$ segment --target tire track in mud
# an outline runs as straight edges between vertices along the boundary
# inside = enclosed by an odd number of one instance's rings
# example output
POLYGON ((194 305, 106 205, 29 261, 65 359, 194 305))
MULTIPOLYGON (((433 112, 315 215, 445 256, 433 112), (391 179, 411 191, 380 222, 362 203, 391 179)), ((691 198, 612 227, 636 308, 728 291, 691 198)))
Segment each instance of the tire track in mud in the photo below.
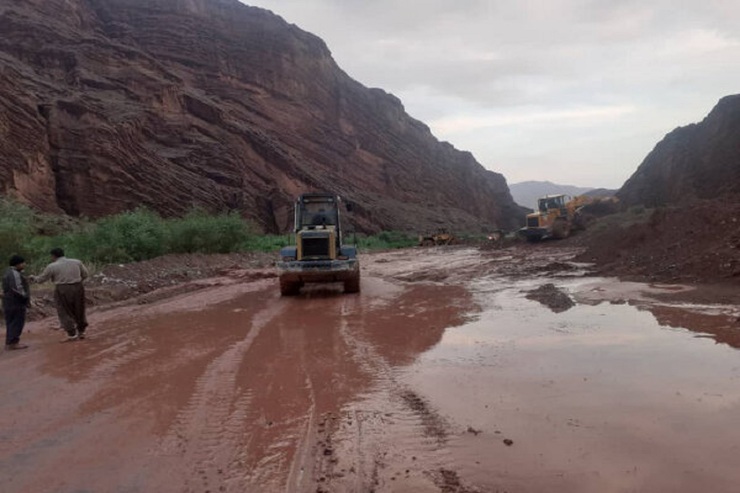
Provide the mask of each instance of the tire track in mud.
MULTIPOLYGON (((336 455, 333 440, 333 433, 339 416, 332 412, 323 413, 319 415, 317 411, 317 398, 310 372, 303 368, 306 375, 306 386, 309 391, 309 406, 300 439, 296 445, 296 450, 289 468, 289 476, 284 489, 285 493, 305 492, 318 493, 327 493, 332 490, 332 477, 343 477, 344 473, 337 474, 334 470, 339 460, 336 455)), ((345 298, 340 303, 340 323, 344 323, 348 304, 352 305, 356 303, 356 298, 345 298)), ((339 491, 371 491, 362 487, 341 490, 339 491)))
POLYGON ((304 426, 304 430, 296 447, 294 458, 290 465, 288 477, 285 489, 286 493, 290 493, 296 491, 301 491, 302 487, 306 478, 307 465, 311 462, 311 454, 316 452, 313 440, 312 439, 321 428, 317 423, 316 400, 315 391, 310 377, 307 373, 306 380, 306 384, 309 391, 310 403, 307 420, 304 426))
MULTIPOLYGON (((306 415, 292 461, 289 466, 289 476, 284 489, 286 493, 302 492, 321 493, 326 491, 323 486, 332 474, 331 469, 337 461, 330 431, 331 425, 338 417, 332 412, 318 414, 319 400, 311 369, 311 362, 302 361, 300 366, 305 375, 306 388, 308 392, 308 406, 306 415)), ((322 308, 329 308, 324 312, 328 319, 329 313, 336 313, 336 317, 339 324, 344 319, 345 311, 347 304, 353 305, 358 302, 358 297, 341 295, 339 304, 332 302, 322 308)))
POLYGON ((357 319, 362 306, 349 300, 343 300, 340 334, 352 353, 352 357, 363 370, 374 377, 375 387, 364 396, 340 411, 339 416, 327 415, 319 417, 318 436, 318 450, 313 467, 314 488, 302 490, 323 493, 334 491, 356 491, 371 492, 388 490, 403 491, 397 488, 434 488, 446 492, 473 492, 463 485, 454 469, 452 454, 447 448, 450 425, 425 399, 399 380, 395 368, 362 333, 365 328, 351 322, 357 319))
MULTIPOLYGON (((281 309, 280 303, 271 303, 254 315, 244 338, 233 344, 224 352, 212 361, 198 379, 188 404, 177 416, 174 424, 160 444, 157 455, 174 456, 181 467, 182 492, 220 491, 242 491, 238 488, 243 472, 239 452, 239 436, 248 417, 249 406, 252 399, 251 391, 239 389, 237 383, 238 370, 253 342, 269 322, 281 309)), ((173 485, 168 485, 167 489, 171 489, 173 485)))
POLYGON ((335 291, 311 291, 304 296, 282 299, 276 303, 276 311, 265 323, 248 352, 254 356, 246 359, 237 373, 238 384, 251 387, 250 400, 243 410, 244 420, 233 420, 239 425, 238 437, 232 440, 233 453, 228 470, 221 475, 227 477, 216 491, 245 491, 278 492, 317 491, 311 480, 315 455, 324 452, 317 444, 320 414, 317 409, 334 409, 337 396, 327 384, 327 379, 335 376, 341 381, 347 374, 336 370, 337 358, 341 359, 341 354, 337 355, 335 344, 338 339, 336 328, 339 318, 339 297, 335 291))
MULTIPOLYGON (((129 347, 134 347, 134 344, 129 341, 124 341, 110 348, 112 355, 107 355, 103 358, 95 357, 88 358, 92 361, 104 361, 85 374, 85 379, 96 382, 112 377, 118 372, 120 368, 138 361, 144 360, 156 353, 155 349, 146 347, 129 350, 129 347)), ((108 351, 100 351, 103 353, 108 351)))

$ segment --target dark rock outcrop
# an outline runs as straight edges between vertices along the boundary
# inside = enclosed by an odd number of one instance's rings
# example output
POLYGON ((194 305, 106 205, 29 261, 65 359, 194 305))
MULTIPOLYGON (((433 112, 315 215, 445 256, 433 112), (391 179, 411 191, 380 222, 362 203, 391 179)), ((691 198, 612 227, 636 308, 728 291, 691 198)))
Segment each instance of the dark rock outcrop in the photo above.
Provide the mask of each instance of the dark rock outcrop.
POLYGON ((664 138, 646 158, 617 194, 620 200, 627 205, 641 204, 649 207, 682 204, 700 199, 729 198, 736 202, 740 200, 740 94, 723 98, 702 122, 675 129, 664 138))
POLYGON ((0 9, 0 191, 43 210, 95 217, 144 205, 171 216, 197 205, 214 211, 235 210, 254 220, 263 230, 275 232, 290 228, 292 199, 302 191, 332 189, 356 204, 353 220, 359 230, 448 228, 474 230, 518 227, 520 218, 503 176, 484 169, 471 155, 436 140, 424 124, 408 116, 399 100, 379 89, 368 89, 349 77, 336 65, 323 41, 265 10, 248 7, 235 0, 1 0, 0 9))

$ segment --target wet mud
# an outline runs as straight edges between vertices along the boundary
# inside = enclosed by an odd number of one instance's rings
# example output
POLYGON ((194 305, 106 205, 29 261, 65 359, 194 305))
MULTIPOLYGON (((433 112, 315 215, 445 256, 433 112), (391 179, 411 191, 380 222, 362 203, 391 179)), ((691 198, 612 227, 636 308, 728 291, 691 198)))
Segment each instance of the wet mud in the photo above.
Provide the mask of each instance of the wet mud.
POLYGON ((526 296, 527 299, 538 301, 552 310, 553 312, 558 313, 566 311, 576 305, 575 304, 566 293, 559 289, 552 283, 548 283, 528 292, 526 296))
POLYGON ((236 274, 201 282, 200 289, 133 306, 114 306, 91 313, 90 339, 62 345, 51 318, 30 324, 23 340, 31 344, 29 351, 0 353, 0 372, 4 381, 0 406, 0 492, 116 492, 508 492, 737 491, 740 477, 735 458, 739 450, 740 310, 732 303, 714 303, 682 286, 638 284, 583 276, 589 266, 572 262, 573 252, 562 250, 543 255, 516 248, 483 251, 467 248, 432 248, 364 255, 362 293, 344 296, 340 285, 308 285, 298 297, 280 298, 276 279, 236 274))

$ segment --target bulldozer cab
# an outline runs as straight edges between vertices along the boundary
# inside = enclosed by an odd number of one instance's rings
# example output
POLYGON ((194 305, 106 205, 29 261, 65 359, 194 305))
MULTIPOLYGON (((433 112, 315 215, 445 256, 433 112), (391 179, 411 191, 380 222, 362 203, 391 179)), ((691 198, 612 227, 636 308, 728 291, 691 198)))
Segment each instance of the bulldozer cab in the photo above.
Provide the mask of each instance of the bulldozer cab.
POLYGON ((549 211, 556 210, 560 211, 564 213, 566 208, 566 204, 570 198, 565 195, 556 195, 554 196, 547 196, 543 197, 538 200, 538 208, 540 212, 544 213, 548 213, 549 211))
POLYGON ((296 203, 295 212, 295 231, 297 232, 303 229, 325 229, 331 225, 339 230, 339 216, 338 197, 330 194, 315 194, 304 194, 300 196, 296 203))
POLYGON ((562 217, 568 215, 568 204, 571 200, 569 195, 547 195, 537 200, 537 207, 539 210, 540 214, 544 214, 549 216, 562 217))
POLYGON ((330 193, 307 193, 298 197, 295 204, 295 231, 300 255, 313 255, 331 258, 335 258, 342 244, 343 240, 340 222, 340 198, 330 193), (320 248, 316 245, 328 243, 320 248))

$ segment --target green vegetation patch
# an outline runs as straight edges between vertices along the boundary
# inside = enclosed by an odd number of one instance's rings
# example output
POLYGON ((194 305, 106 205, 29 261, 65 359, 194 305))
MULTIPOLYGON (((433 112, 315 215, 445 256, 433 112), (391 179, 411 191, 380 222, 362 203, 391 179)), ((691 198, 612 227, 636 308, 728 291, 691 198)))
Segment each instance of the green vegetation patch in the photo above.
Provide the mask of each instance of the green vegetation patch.
MULTIPOLYGON (((292 235, 265 235, 258 232, 254 226, 236 213, 211 214, 201 209, 192 210, 182 217, 164 218, 149 209, 141 208, 92 221, 39 213, 26 206, 5 198, 0 198, 0 258, 3 262, 15 253, 26 257, 31 271, 37 272, 49 262, 49 249, 59 246, 71 257, 79 258, 91 265, 140 261, 167 254, 186 253, 201 253, 206 254, 257 251, 274 252, 294 242, 292 235)), ((344 241, 365 250, 399 249, 414 246, 418 243, 418 236, 398 231, 388 231, 372 235, 352 234, 345 236, 344 241)))
POLYGON ((75 220, 65 217, 41 214, 26 206, 0 197, 0 258, 6 259, 15 254, 21 254, 26 258, 32 271, 37 271, 49 261, 49 249, 58 246, 64 248, 67 255, 81 259, 91 264, 106 263, 121 263, 145 260, 170 253, 223 253, 253 251, 275 251, 289 242, 287 236, 267 236, 257 233, 255 228, 239 215, 234 213, 212 214, 200 209, 194 209, 182 217, 166 219, 147 209, 141 208, 93 221, 75 220))
POLYGON ((418 244, 418 237, 411 234, 397 231, 388 231, 369 236, 360 234, 345 237, 346 243, 355 243, 359 249, 373 250, 394 249, 406 248, 414 246, 418 244))

